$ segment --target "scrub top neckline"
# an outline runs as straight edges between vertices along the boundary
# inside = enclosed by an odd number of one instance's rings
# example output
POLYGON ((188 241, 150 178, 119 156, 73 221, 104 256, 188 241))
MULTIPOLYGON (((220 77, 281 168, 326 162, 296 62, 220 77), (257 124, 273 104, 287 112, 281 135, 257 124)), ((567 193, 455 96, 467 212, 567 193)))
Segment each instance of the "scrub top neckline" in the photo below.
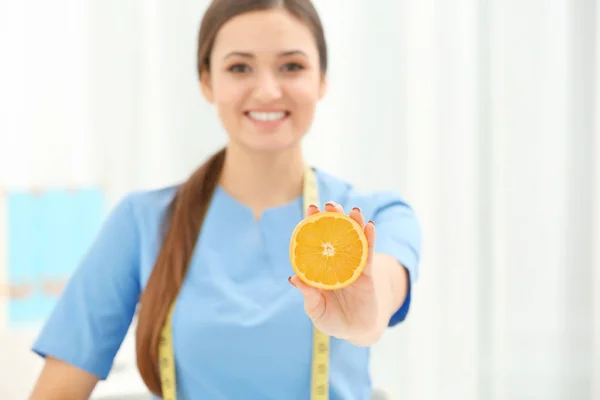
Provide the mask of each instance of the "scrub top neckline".
POLYGON ((236 210, 239 210, 241 213, 246 214, 257 223, 261 222, 264 218, 268 218, 272 216, 276 216, 287 213, 287 212, 301 210, 303 202, 303 194, 300 195, 288 202, 278 205, 269 207, 264 209, 262 215, 257 219, 254 218, 254 214, 251 208, 237 199, 229 193, 219 184, 216 186, 215 198, 217 204, 224 202, 227 207, 231 207, 236 210))

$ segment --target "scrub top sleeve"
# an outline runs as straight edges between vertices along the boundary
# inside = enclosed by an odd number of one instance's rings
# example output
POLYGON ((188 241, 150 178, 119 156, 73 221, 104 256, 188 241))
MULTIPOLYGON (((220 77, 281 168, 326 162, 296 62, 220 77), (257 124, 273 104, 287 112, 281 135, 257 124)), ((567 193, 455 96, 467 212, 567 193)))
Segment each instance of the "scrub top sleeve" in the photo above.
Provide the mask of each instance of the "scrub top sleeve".
POLYGON ((102 379, 106 379, 111 368, 115 356, 127 332, 134 314, 140 291, 139 278, 139 238, 129 195, 116 205, 104 223, 99 233, 69 280, 61 296, 33 346, 33 351, 43 357, 52 356, 88 372, 102 379))
POLYGON ((376 240, 374 252, 391 255, 408 270, 409 280, 409 289, 403 305, 391 318, 388 326, 393 326, 403 321, 409 312, 413 284, 418 279, 419 271, 419 260, 421 248, 421 229, 417 217, 412 209, 399 195, 392 193, 382 193, 377 195, 376 204, 373 216, 373 221, 376 228, 376 240))

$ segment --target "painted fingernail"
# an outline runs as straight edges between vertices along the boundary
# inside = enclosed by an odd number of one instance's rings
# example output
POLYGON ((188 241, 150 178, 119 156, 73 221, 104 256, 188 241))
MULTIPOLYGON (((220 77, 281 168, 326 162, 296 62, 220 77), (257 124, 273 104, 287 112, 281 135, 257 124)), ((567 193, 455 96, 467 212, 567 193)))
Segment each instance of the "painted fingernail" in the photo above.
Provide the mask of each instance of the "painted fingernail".
POLYGON ((356 211, 361 212, 360 208, 358 207, 354 207, 353 210, 356 211))
POLYGON ((296 284, 295 286, 291 279, 293 277, 289 276, 291 277, 288 277, 288 282, 294 287, 296 287, 296 284))

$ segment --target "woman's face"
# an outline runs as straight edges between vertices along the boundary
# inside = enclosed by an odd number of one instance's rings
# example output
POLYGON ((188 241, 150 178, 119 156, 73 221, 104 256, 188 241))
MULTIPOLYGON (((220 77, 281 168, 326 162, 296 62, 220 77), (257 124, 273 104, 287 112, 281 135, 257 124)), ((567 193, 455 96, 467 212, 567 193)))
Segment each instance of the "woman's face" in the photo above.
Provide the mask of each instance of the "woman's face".
POLYGON ((228 21, 221 29, 216 38, 211 55, 210 72, 201 73, 202 90, 207 100, 216 105, 219 116, 229 136, 231 144, 257 151, 277 151, 297 146, 312 124, 317 103, 325 93, 325 79, 320 69, 318 49, 313 34, 307 26, 283 9, 273 9, 242 14, 228 21))

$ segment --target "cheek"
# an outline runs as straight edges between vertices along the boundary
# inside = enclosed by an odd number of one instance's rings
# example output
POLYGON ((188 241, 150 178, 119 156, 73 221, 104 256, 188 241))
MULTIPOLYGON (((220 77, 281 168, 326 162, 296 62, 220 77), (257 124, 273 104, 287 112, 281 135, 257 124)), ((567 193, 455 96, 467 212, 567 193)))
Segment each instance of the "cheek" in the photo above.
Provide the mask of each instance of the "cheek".
POLYGON ((244 100, 247 96, 248 90, 248 84, 241 80, 237 81, 227 80, 222 80, 224 81, 215 82, 214 88, 215 104, 219 109, 222 114, 229 114, 241 112, 240 108, 240 104, 243 104, 244 100))
POLYGON ((296 105, 304 110, 310 110, 314 108, 319 100, 320 89, 319 82, 312 79, 299 79, 289 83, 288 88, 288 93, 296 105))

